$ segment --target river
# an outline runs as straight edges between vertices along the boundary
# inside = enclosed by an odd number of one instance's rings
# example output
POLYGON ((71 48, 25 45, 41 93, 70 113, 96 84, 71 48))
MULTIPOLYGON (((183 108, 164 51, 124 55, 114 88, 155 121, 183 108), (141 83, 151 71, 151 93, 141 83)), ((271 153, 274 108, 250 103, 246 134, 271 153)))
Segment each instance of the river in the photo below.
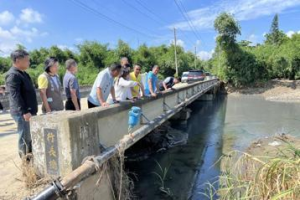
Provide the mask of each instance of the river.
POLYGON ((135 187, 134 192, 137 198, 143 200, 175 199, 182 200, 198 200, 207 199, 203 194, 208 182, 213 183, 218 181, 217 177, 220 171, 218 160, 224 151, 225 153, 234 149, 243 150, 248 147, 251 142, 260 138, 272 136, 277 133, 288 133, 295 136, 300 136, 300 104, 294 103, 271 102, 257 96, 228 96, 220 95, 213 101, 198 101, 189 106, 192 111, 191 116, 186 125, 172 125, 176 128, 186 132, 189 136, 187 143, 153 155, 146 160, 127 164, 127 170, 131 173, 135 183, 135 187), (163 173, 160 169, 159 165, 163 168, 168 168, 166 177, 164 181, 164 190, 170 192, 171 195, 166 195, 158 189, 163 185, 154 171, 159 174, 163 173))

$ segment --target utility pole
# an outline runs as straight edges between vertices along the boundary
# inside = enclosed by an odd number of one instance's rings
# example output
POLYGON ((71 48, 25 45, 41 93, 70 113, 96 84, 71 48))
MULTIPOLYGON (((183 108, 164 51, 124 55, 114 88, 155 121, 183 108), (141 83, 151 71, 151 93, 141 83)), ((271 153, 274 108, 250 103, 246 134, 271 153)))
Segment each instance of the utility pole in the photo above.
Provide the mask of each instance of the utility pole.
POLYGON ((177 53, 176 48, 177 50, 177 44, 176 46, 177 42, 176 33, 176 28, 174 28, 174 38, 175 52, 175 62, 176 72, 175 76, 178 77, 178 68, 177 57, 177 53))
POLYGON ((196 52, 197 50, 197 46, 195 44, 195 62, 194 60, 195 64, 195 70, 197 67, 197 56, 196 52))

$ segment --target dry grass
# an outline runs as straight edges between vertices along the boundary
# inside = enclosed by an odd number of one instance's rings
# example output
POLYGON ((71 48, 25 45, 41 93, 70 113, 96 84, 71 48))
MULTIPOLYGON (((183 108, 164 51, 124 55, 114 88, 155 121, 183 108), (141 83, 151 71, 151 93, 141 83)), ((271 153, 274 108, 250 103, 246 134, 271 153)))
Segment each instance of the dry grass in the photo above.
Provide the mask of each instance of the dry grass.
POLYGON ((107 162, 100 167, 102 168, 98 170, 100 173, 99 178, 97 182, 97 184, 99 184, 104 176, 106 176, 109 183, 114 200, 131 200, 136 198, 132 192, 134 187, 134 183, 133 181, 124 170, 124 152, 125 148, 121 148, 123 149, 119 149, 119 154, 114 156, 107 162))
POLYGON ((300 200, 300 150, 288 142, 283 140, 287 144, 285 149, 278 149, 278 153, 273 156, 254 156, 244 152, 235 151, 226 156, 223 156, 221 166, 224 170, 219 178, 219 190, 215 189, 213 184, 208 184, 208 191, 205 196, 212 199, 219 195, 219 199, 229 200, 238 200, 242 199, 247 200, 279 200, 300 200))
POLYGON ((22 158, 22 163, 20 169, 22 173, 22 177, 24 181, 26 188, 31 189, 29 190, 34 189, 42 185, 45 185, 51 182, 51 178, 47 177, 42 178, 38 176, 33 166, 32 158, 33 160, 32 154, 28 154, 22 158))

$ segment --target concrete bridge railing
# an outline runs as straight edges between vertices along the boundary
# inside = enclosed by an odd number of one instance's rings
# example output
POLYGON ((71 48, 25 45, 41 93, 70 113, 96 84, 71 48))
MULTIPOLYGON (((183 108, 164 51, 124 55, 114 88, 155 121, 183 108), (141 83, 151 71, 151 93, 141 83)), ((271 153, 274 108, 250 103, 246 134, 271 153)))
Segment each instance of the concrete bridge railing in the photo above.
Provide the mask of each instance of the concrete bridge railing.
MULTIPOLYGON (((208 91, 216 88, 219 84, 219 79, 214 79, 180 86, 174 90, 164 93, 156 98, 151 98, 138 101, 134 103, 129 102, 113 105, 108 108, 104 108, 100 107, 78 112, 64 111, 51 114, 33 117, 31 121, 31 129, 34 161, 34 165, 38 172, 41 176, 64 177, 71 173, 74 177, 74 170, 80 166, 84 158, 93 155, 100 155, 100 163, 107 161, 116 151, 119 146, 124 144, 128 148, 137 141, 174 115, 187 105, 191 103, 200 97, 208 91), (140 123, 132 130, 133 138, 125 138, 128 133, 128 113, 132 106, 137 106, 141 108, 143 113, 147 119, 141 118, 140 123)), ((77 192, 77 199, 89 199, 88 192, 91 188, 86 184, 81 184, 77 192)), ((108 186, 104 186, 98 188, 98 193, 93 195, 106 195, 107 199, 112 199, 108 186)), ((70 182, 75 180, 69 177, 62 182, 64 185, 73 186, 70 182)), ((83 181, 87 183, 92 180, 96 181, 94 176, 83 181)))

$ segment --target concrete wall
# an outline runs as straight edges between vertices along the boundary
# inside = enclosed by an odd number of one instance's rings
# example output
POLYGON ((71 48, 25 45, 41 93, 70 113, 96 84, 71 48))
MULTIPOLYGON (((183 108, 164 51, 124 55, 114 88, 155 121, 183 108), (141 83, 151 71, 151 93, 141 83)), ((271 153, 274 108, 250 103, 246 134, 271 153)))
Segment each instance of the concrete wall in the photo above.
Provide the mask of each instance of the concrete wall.
MULTIPOLYGON (((10 109, 9 108, 9 101, 8 97, 9 93, 7 91, 4 96, 1 92, 0 95, 0 101, 5 109, 6 110, 10 109)), ((89 95, 91 88, 90 86, 85 86, 80 88, 80 93, 82 98, 85 97, 87 97, 89 95)), ((40 99, 40 94, 38 89, 36 89, 37 100, 40 105, 42 102, 41 97, 40 99)), ((63 92, 63 100, 66 100, 66 97, 64 91, 63 92)))
MULTIPOLYGON (((59 176, 65 176, 78 167, 87 156, 98 155, 101 153, 99 146, 109 147, 119 142, 124 136, 128 134, 128 113, 132 106, 136 106, 141 107, 143 113, 147 119, 142 118, 139 125, 136 126, 133 131, 138 129, 146 123, 157 118, 169 110, 173 110, 176 105, 183 102, 191 103, 190 98, 196 99, 209 90, 214 88, 219 82, 216 80, 208 80, 210 81, 199 82, 191 84, 184 84, 172 91, 164 93, 156 98, 150 98, 138 101, 134 103, 126 102, 105 108, 100 107, 78 112, 68 111, 63 111, 51 114, 33 117, 31 121, 31 129, 34 160, 34 165, 41 176, 45 176, 49 175, 55 178, 59 176)), ((86 184, 81 184, 82 186, 77 188, 78 195, 82 195, 82 187, 86 184)), ((86 182, 95 180, 95 175, 83 181, 86 182)), ((99 186, 103 190, 107 190, 107 186, 99 186)))

